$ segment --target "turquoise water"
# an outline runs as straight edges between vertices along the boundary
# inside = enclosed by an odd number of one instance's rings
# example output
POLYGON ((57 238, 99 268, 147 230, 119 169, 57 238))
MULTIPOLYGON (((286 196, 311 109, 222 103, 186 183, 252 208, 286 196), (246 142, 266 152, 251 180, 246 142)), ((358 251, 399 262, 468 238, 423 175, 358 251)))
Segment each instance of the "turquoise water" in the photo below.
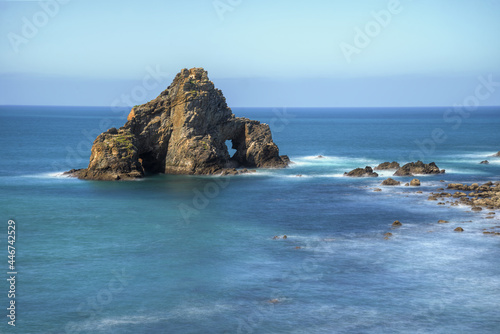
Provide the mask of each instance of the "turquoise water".
MULTIPOLYGON (((7 278, 7 221, 14 218, 17 228, 16 328, 7 325, 7 317, 0 324, 0 333, 496 333, 500 332, 500 238, 482 235, 483 229, 500 225, 499 217, 485 220, 485 213, 473 213, 464 207, 443 207, 427 200, 427 193, 443 185, 441 179, 451 182, 483 182, 500 179, 500 158, 487 157, 500 149, 500 110, 493 108, 479 109, 466 118, 451 118, 444 109, 234 109, 235 114, 269 123, 281 153, 289 155, 294 164, 286 170, 260 170, 257 174, 234 177, 156 176, 132 182, 91 182, 62 177, 59 172, 87 166, 92 140, 107 127, 124 125, 125 117, 102 108, 34 107, 0 107, 0 215, 5 237, 0 237, 0 255, 5 257, 0 272, 7 278), (375 179, 354 179, 341 177, 350 169, 396 160, 403 163, 420 158, 448 171, 445 175, 420 177, 422 188, 395 187, 372 192, 390 171, 375 179), (447 138, 438 142, 432 138, 433 130, 447 138), (397 219, 404 225, 391 231, 391 223, 397 219), (394 234, 390 241, 382 239, 386 231, 394 234), (453 233, 456 226, 464 227, 465 233, 453 233), (288 239, 273 240, 273 236, 286 234, 288 239), (450 220, 449 224, 436 224, 439 219, 450 220), (488 158, 490 165, 478 164, 488 158)), ((0 308, 8 307, 8 283, 3 279, 0 308)))

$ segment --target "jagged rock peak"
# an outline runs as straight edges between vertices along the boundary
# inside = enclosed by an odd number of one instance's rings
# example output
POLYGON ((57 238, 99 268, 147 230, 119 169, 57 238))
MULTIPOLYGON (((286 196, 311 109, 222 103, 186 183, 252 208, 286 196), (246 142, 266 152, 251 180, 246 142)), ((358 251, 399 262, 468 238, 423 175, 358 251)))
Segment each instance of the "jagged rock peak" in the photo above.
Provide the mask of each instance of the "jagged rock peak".
POLYGON ((273 141, 269 125, 244 118, 236 118, 228 106, 222 92, 209 80, 207 72, 201 68, 184 69, 177 74, 171 85, 156 98, 148 103, 134 107, 127 118, 127 122, 121 129, 111 129, 97 137, 94 143, 88 168, 75 172, 77 176, 83 179, 112 180, 137 178, 149 173, 185 174, 219 174, 231 169, 241 167, 279 168, 287 167, 288 157, 279 155, 279 149, 273 141), (231 146, 237 152, 231 157, 225 142, 231 140, 231 146))

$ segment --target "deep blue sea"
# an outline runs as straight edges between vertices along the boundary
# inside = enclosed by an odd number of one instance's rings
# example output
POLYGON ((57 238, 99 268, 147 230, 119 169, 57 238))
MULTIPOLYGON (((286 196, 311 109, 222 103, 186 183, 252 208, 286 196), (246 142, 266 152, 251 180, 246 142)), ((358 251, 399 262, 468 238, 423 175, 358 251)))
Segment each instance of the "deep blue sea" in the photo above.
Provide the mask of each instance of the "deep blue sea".
MULTIPOLYGON (((260 170, 255 174, 232 177, 171 176, 161 175, 129 182, 95 182, 63 177, 61 171, 87 167, 92 142, 100 132, 125 124, 126 114, 99 107, 5 107, 0 107, 0 307, 0 333, 292 333, 500 333, 500 237, 484 235, 482 231, 500 225, 500 212, 492 219, 485 219, 487 212, 473 213, 466 207, 437 206, 435 201, 427 201, 428 193, 450 182, 482 182, 500 180, 500 158, 488 157, 500 150, 500 108, 483 108, 463 114, 443 108, 383 109, 313 109, 233 108, 234 114, 269 123, 281 154, 289 155, 294 164, 283 170, 260 170), (446 175, 420 176, 422 187, 383 187, 382 193, 373 190, 394 171, 384 171, 379 178, 345 178, 341 174, 352 169, 396 160, 401 164, 419 159, 447 170, 446 175), (7 325, 8 289, 7 226, 9 218, 16 222, 16 328, 7 325), (390 229, 396 219, 404 223, 400 229, 390 229), (452 231, 458 226, 465 228, 463 234, 452 231), (394 233, 390 240, 383 240, 386 232, 394 233), (437 224, 439 219, 448 220, 450 224, 437 224), (289 238, 273 240, 274 235, 289 238), (488 166, 478 163, 489 159, 488 166)), ((412 178, 397 178, 407 183, 412 178)))

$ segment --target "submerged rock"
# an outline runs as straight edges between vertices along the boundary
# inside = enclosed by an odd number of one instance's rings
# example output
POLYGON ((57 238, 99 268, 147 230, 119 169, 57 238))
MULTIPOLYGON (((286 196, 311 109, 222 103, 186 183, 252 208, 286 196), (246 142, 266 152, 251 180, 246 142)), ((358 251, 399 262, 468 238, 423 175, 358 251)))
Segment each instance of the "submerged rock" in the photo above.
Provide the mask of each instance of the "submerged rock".
POLYGON ((363 169, 364 168, 357 168, 347 173, 344 173, 344 176, 353 177, 378 177, 378 174, 372 171, 374 170, 369 166, 367 166, 363 169))
POLYGON ((430 164, 425 164, 421 161, 416 161, 418 162, 413 162, 406 164, 398 169, 394 174, 394 176, 412 176, 416 174, 440 174, 445 172, 439 169, 434 162, 428 163, 430 164))
POLYGON ((453 230, 456 232, 462 232, 465 230, 461 227, 458 227, 453 230))
POLYGON ((269 126, 260 122, 234 116, 221 91, 215 88, 213 82, 209 80, 207 72, 201 68, 183 69, 175 78, 172 84, 155 99, 143 105, 133 107, 127 119, 127 123, 120 129, 113 128, 98 136, 92 147, 90 162, 87 168, 73 174, 83 179, 108 180, 132 179, 155 173, 176 174, 235 174, 233 169, 241 167, 280 168, 286 167, 290 161, 287 156, 280 156, 278 147, 273 141, 269 126), (229 140, 236 152, 231 158, 225 143, 229 140))

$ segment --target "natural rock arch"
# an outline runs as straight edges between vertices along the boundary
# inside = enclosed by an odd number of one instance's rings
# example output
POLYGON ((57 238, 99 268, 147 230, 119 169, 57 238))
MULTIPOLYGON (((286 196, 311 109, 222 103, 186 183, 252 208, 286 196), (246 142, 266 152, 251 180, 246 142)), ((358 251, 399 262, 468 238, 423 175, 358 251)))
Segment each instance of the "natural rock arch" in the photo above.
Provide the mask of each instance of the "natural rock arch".
POLYGON ((150 173, 183 174, 215 174, 224 172, 224 168, 245 167, 278 168, 286 167, 289 161, 288 157, 279 155, 279 149, 273 141, 269 126, 258 121, 235 117, 220 90, 215 88, 213 83, 208 78, 207 72, 201 68, 184 69, 176 76, 172 84, 155 99, 143 105, 137 106, 132 109, 124 126, 118 130, 113 128, 98 136, 93 145, 88 168, 76 172, 77 177, 84 179, 112 180, 138 178, 150 173), (230 158, 226 144, 227 139, 231 141, 236 153, 230 158))

